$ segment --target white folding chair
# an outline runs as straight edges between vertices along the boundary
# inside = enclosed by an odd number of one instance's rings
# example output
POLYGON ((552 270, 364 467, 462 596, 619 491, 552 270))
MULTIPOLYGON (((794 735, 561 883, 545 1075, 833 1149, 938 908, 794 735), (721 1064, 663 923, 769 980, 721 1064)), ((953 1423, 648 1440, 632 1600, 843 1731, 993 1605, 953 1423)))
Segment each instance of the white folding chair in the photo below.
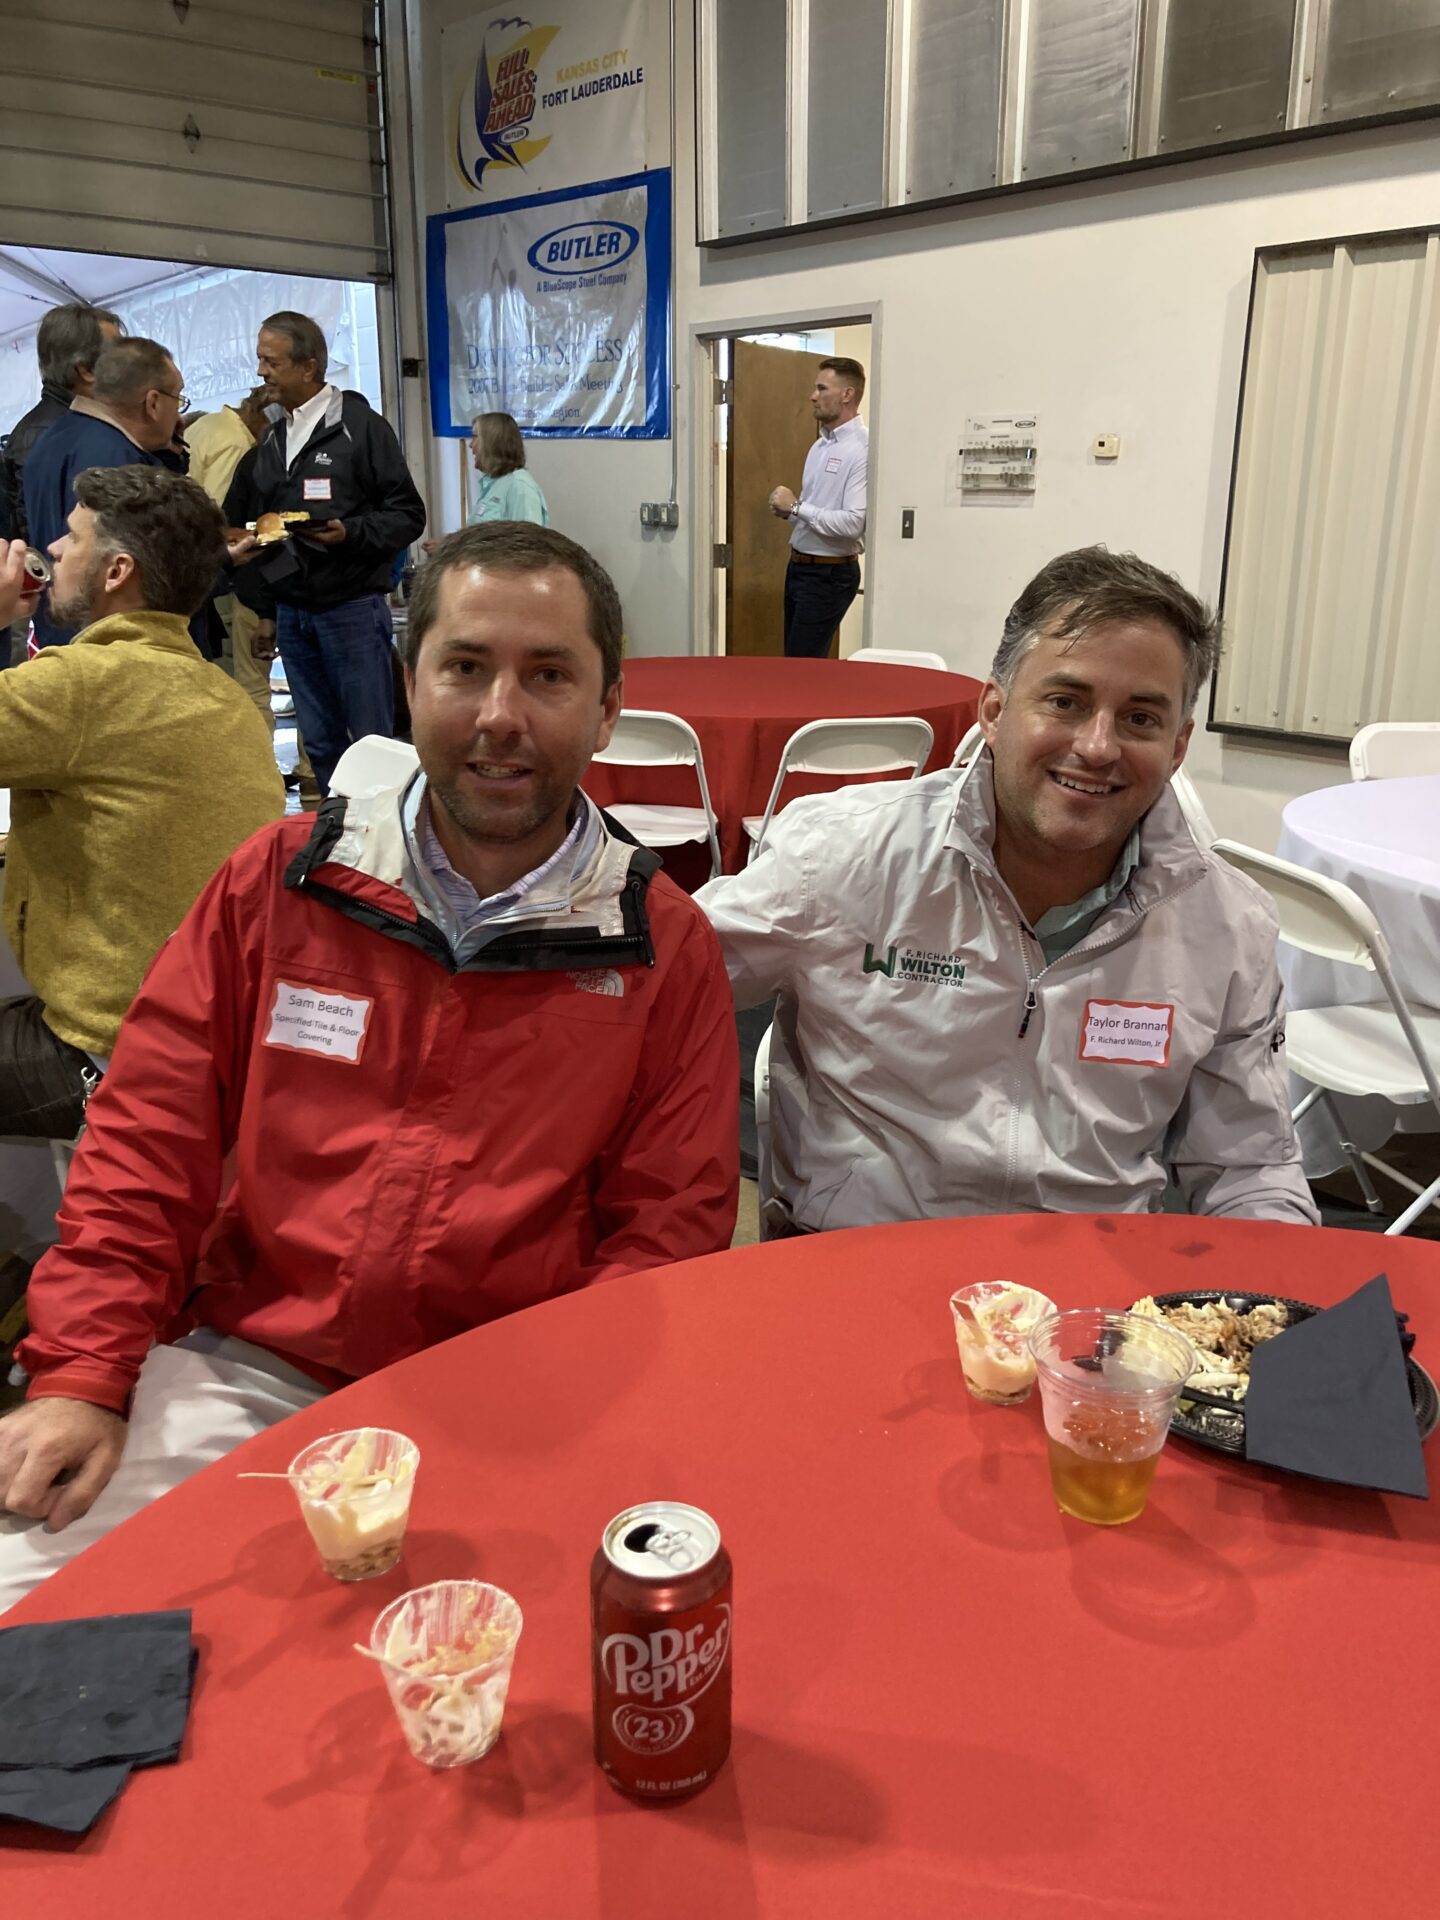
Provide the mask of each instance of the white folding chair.
POLYGON ((371 798, 402 785, 420 763, 414 746, 384 736, 370 735, 353 742, 343 752, 335 768, 330 785, 330 792, 354 798, 371 798))
POLYGON ((773 1029, 773 1022, 764 1032, 756 1051, 753 1080, 755 1121, 757 1146, 757 1178, 760 1215, 763 1222, 765 1209, 771 1194, 771 1183, 769 1066, 773 1029))
POLYGON ((1352 781, 1440 774, 1440 722, 1372 723, 1360 729, 1350 742, 1349 761, 1352 781))
POLYGON ((861 775, 904 772, 913 779, 924 766, 933 745, 933 730, 923 718, 878 717, 816 720, 797 729, 785 745, 763 816, 747 816, 743 827, 752 842, 751 857, 759 851, 776 808, 783 783, 789 773, 861 775))
POLYGON ((911 666, 938 671, 949 671, 947 663, 938 653, 931 651, 865 647, 858 649, 847 658, 853 662, 911 666))
POLYGON ((1425 1189, 1375 1155, 1361 1153, 1349 1140, 1333 1095, 1379 1095, 1397 1105, 1431 1103, 1440 1116, 1440 1013, 1407 1002, 1395 978, 1386 939, 1370 908, 1347 886, 1275 856, 1223 838, 1211 849, 1269 892, 1279 913, 1281 938, 1295 948, 1337 964, 1359 966, 1377 974, 1390 1005, 1349 1005, 1289 1011, 1286 1021, 1288 1066, 1312 1085, 1291 1116, 1298 1121, 1318 1102, 1336 1125, 1343 1150, 1372 1213, 1384 1210, 1366 1168, 1373 1167, 1417 1197, 1385 1230, 1388 1236, 1403 1233, 1440 1195, 1440 1178, 1425 1189))
POLYGON ((710 849, 712 879, 722 870, 717 823, 706 778, 700 742, 695 732, 682 717, 663 711, 622 710, 607 748, 593 756, 601 764, 648 767, 694 766, 701 800, 701 807, 626 803, 606 808, 643 846, 658 848, 707 841, 710 849))
POLYGON ((985 744, 983 730, 977 721, 965 734, 958 746, 950 764, 953 769, 962 769, 969 765, 985 744))
POLYGON ((1194 842, 1204 850, 1215 846, 1217 834, 1196 788, 1182 766, 1170 777, 1170 783, 1194 842))

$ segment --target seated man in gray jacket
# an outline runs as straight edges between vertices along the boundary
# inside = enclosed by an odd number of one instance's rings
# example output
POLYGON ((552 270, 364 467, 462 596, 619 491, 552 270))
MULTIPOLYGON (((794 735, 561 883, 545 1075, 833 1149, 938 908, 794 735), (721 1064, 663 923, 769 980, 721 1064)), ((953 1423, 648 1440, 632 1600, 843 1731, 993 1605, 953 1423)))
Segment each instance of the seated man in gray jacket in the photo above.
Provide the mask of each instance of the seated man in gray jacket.
POLYGON ((965 769, 796 800, 773 821, 761 853, 743 874, 714 880, 697 896, 719 934, 738 1007, 778 997, 770 1061, 771 1164, 764 1223, 770 1234, 950 1215, 1030 1211, 1156 1211, 1172 1176, 1190 1212, 1316 1223, 1288 1109, 1275 912, 1258 887, 1193 842, 1168 782, 1185 755, 1196 700, 1218 657, 1217 621, 1177 580, 1137 558, 1096 547, 1058 556, 1030 584, 1010 611, 978 712, 987 745, 965 769))

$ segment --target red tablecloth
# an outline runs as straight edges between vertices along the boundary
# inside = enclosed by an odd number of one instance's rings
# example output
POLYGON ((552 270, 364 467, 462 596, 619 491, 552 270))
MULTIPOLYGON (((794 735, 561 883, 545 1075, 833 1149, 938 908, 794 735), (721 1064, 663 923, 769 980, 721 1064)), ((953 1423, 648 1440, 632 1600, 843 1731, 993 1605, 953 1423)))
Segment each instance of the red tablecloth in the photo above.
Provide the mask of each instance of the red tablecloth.
MULTIPOLYGON (((936 738, 927 771, 946 766, 974 719, 981 683, 965 676, 903 666, 861 665, 841 661, 756 658, 634 658, 625 663, 625 705, 634 708, 674 712, 687 720, 699 735, 712 801, 718 818, 726 872, 740 870, 747 854, 742 819, 763 813, 786 740, 804 723, 823 718, 914 715, 928 720, 936 738)), ((602 806, 622 801, 698 805, 694 775, 687 769, 660 771, 596 765, 585 778, 584 787, 602 806)), ((803 793, 827 790, 842 782, 821 777, 796 776, 787 781, 782 804, 803 793)))
POLYGON ((1063 1519, 1050 1497, 1038 1407, 985 1409, 963 1392, 946 1298, 960 1279, 1002 1275, 1043 1286, 1063 1303, 1126 1303, 1145 1291, 1242 1283, 1329 1304, 1384 1268, 1433 1368, 1440 1345, 1440 1247, 1357 1234, 1173 1218, 1034 1218, 867 1230, 770 1245, 611 1284, 516 1316, 377 1375, 261 1437, 125 1525, 4 1621, 190 1605, 203 1658, 181 1764, 142 1772, 84 1842, 27 1850, 13 1826, 0 1857, 7 1912, 121 1920, 496 1913, 528 1920, 751 1920, 1095 1916, 1387 1916, 1430 1913, 1440 1875, 1434 1706, 1440 1674, 1440 1507, 1277 1476, 1172 1442, 1141 1520, 1113 1532, 1063 1519), (732 1761, 704 1794, 669 1810, 631 1806, 599 1777, 590 1754, 586 1569, 605 1522, 626 1503, 661 1494, 695 1501, 718 1517, 735 1561, 735 1731, 732 1761), (469 1573, 513 1590, 526 1614, 502 1743, 474 1768, 432 1775, 405 1753, 379 1674, 350 1647, 404 1586, 469 1573), (326 1579, 284 1484, 235 1478, 238 1469, 280 1469, 308 1437, 367 1421, 411 1432, 423 1452, 407 1558, 393 1574, 353 1588, 326 1579))

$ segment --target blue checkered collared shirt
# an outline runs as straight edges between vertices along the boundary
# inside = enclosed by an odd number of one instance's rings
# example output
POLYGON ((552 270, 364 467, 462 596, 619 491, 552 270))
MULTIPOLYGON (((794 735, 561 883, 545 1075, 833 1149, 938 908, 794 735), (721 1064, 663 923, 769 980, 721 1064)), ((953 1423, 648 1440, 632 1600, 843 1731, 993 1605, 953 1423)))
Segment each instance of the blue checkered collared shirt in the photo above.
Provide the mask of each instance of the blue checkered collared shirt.
POLYGON ((459 965, 512 927, 568 908, 574 877, 593 855, 602 831, 599 812, 585 794, 577 791, 575 816, 564 842, 551 857, 500 893, 485 898, 451 865, 432 827, 425 774, 417 773, 403 798, 401 815, 406 851, 417 887, 434 921, 445 936, 459 965))

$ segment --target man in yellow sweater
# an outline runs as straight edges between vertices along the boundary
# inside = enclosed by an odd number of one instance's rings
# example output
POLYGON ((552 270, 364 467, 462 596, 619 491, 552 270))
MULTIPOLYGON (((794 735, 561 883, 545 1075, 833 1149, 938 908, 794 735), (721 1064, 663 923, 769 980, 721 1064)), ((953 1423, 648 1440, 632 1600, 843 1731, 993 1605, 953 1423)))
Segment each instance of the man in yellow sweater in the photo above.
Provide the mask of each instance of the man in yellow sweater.
POLYGON ((147 967, 221 863, 254 831, 283 813, 283 788, 261 715, 235 682, 199 655, 186 623, 204 601, 227 557, 223 516, 196 483, 158 467, 89 469, 77 477, 67 532, 49 549, 57 564, 47 599, 54 619, 83 627, 69 647, 52 649, 0 677, 0 784, 11 788, 11 824, 4 884, 5 927, 32 994, 0 1003, 0 1133, 66 1138, 78 1131, 87 1094, 108 1061, 120 1024, 147 967))
MULTIPOLYGON (((189 474, 218 506, 223 502, 241 458, 251 450, 268 427, 265 411, 265 388, 259 385, 236 406, 226 405, 217 411, 199 416, 186 429, 185 436, 190 458, 189 474)), ((271 658, 257 659, 254 649, 260 618, 231 592, 218 596, 216 606, 230 639, 233 677, 256 706, 273 736, 274 725, 269 676, 271 658)))

